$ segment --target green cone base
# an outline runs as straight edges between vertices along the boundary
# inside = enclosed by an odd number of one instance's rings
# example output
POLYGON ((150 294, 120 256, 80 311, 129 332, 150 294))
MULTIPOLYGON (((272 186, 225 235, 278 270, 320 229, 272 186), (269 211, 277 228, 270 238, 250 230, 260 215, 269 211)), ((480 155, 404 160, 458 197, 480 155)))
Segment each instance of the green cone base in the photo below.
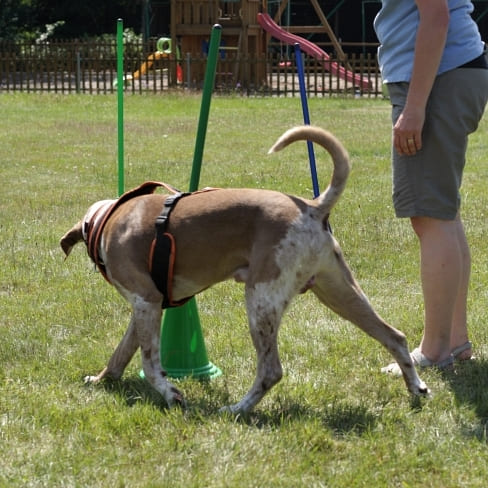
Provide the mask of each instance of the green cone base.
POLYGON ((210 362, 208 364, 202 367, 193 369, 165 369, 169 377, 178 379, 179 378, 184 378, 189 377, 197 379, 212 379, 222 375, 221 370, 216 366, 210 362))
MULTIPOLYGON (((160 349, 161 365, 170 378, 182 378, 189 377, 201 379, 210 379, 220 376, 222 373, 220 369, 209 361, 201 328, 195 299, 192 298, 182 306, 165 310, 161 327, 160 349)), ((144 378, 144 372, 139 375, 144 378)))
MULTIPOLYGON (((216 366, 213 363, 209 362, 206 366, 192 370, 186 369, 175 369, 170 371, 166 370, 168 377, 175 379, 191 378, 204 380, 207 379, 213 379, 217 377, 222 375, 222 371, 216 366)), ((140 378, 145 379, 145 375, 142 369, 139 374, 140 378)))

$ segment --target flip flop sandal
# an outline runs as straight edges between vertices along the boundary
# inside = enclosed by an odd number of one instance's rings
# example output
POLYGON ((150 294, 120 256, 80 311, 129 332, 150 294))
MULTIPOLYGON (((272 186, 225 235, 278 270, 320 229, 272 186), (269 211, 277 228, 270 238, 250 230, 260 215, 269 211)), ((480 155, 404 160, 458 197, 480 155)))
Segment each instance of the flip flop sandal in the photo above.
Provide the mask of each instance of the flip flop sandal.
POLYGON ((464 352, 467 350, 472 349, 472 344, 469 340, 467 342, 455 348, 451 351, 451 353, 455 360, 461 362, 468 361, 474 359, 475 359, 474 356, 469 357, 471 358, 461 359, 459 356, 464 352))
MULTIPOLYGON (((420 350, 420 348, 416 348, 410 353, 414 366, 421 368, 419 369, 434 368, 440 369, 442 370, 449 369, 453 368, 454 358, 452 354, 447 358, 439 362, 435 363, 427 358, 420 350)), ((402 374, 401 368, 399 367, 398 363, 394 362, 385 367, 381 368, 381 372, 391 374, 395 376, 401 376, 402 374)))

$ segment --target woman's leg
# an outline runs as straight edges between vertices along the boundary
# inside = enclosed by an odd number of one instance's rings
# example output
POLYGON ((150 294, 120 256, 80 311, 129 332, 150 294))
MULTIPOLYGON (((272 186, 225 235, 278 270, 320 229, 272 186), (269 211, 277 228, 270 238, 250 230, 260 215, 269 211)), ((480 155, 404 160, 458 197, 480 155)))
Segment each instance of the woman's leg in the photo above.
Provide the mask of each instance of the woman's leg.
MULTIPOLYGON (((420 347, 421 352, 430 360, 436 363, 448 358, 451 353, 452 349, 459 346, 467 341, 466 305, 470 270, 470 261, 469 250, 460 218, 458 215, 454 221, 441 220, 428 217, 415 217, 411 219, 412 226, 419 239, 421 260, 420 264, 422 288, 424 297, 425 317, 424 333, 420 347)), ((471 352, 467 351, 463 354, 467 356, 471 352)))

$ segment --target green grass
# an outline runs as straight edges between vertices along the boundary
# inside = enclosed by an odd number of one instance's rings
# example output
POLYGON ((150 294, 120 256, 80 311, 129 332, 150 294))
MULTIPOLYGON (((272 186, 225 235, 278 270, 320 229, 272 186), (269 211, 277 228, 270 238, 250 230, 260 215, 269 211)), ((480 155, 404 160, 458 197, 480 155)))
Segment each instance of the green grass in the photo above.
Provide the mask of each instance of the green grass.
MULTIPOLYGON (((488 198, 486 191, 487 171, 486 118, 472 138, 463 188, 464 218, 473 256, 469 322, 478 360, 445 375, 430 370, 421 375, 433 391, 433 397, 418 404, 411 402, 402 381, 382 375, 379 368, 391 360, 382 346, 320 306, 311 293, 299 296, 285 317, 279 339, 285 378, 245 419, 218 415, 219 406, 239 400, 253 381, 255 358, 246 324, 242 286, 231 282, 218 285, 196 298, 209 359, 223 370, 223 376, 209 382, 178 381, 188 400, 188 410, 167 410, 162 399, 138 376, 141 361, 137 353, 121 381, 88 388, 82 382, 84 375, 98 373, 125 331, 131 310, 93 268, 80 245, 65 263, 58 241, 95 200, 114 197, 117 192, 116 97, 107 96, 0 95, 2 122, 0 131, 0 311, 0 486, 139 487, 484 487, 488 478, 488 382, 486 310, 488 275, 486 248, 488 198)), ((393 217, 390 195, 390 115, 387 101, 310 99, 311 122, 332 130, 347 146, 354 164, 348 185, 332 216, 333 229, 359 282, 381 315, 406 333, 411 344, 416 346, 422 333, 422 304, 418 274, 418 247, 407 222, 393 217)), ((199 186, 267 187, 308 197, 312 194, 306 145, 297 143, 275 157, 265 153, 282 131, 302 121, 299 99, 213 98, 199 186)), ((200 105, 199 96, 158 96, 128 96, 125 101, 126 187, 131 188, 148 179, 159 179, 187 190, 200 105)), ((330 175, 330 161, 316 148, 319 179, 323 189, 330 175)))

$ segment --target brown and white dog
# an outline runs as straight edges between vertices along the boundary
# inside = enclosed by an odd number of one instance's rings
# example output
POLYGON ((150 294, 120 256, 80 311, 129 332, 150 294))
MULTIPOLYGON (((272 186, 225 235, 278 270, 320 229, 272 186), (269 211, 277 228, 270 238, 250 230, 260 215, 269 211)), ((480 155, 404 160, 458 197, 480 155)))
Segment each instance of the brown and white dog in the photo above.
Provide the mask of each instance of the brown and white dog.
MULTIPOLYGON (((308 200, 274 191, 254 189, 225 189, 196 193, 181 199, 171 213, 167 231, 172 234, 177 246, 172 287, 173 299, 177 301, 196 294, 218 282, 232 278, 245 284, 245 297, 250 331, 257 354, 257 370, 255 380, 247 394, 237 403, 223 409, 234 413, 249 412, 283 376, 277 345, 277 334, 284 311, 298 293, 310 289, 324 305, 359 327, 386 347, 401 367, 408 390, 415 395, 428 394, 428 389, 418 376, 409 353, 405 336, 378 316, 355 280, 328 225, 328 215, 343 191, 350 169, 349 156, 339 141, 330 133, 313 126, 302 126, 287 130, 268 152, 278 151, 297 140, 309 140, 320 145, 330 153, 334 167, 330 185, 316 200, 308 200)), ((169 382, 160 362, 160 334, 163 297, 151 277, 148 258, 155 231, 155 220, 161 212, 167 195, 151 194, 130 199, 117 208, 107 221, 97 250, 105 268, 107 278, 132 305, 133 312, 127 331, 104 369, 96 376, 86 377, 88 382, 96 383, 106 377, 119 378, 136 351, 140 347, 145 378, 165 399, 169 406, 184 403, 182 394, 169 382)), ((75 243, 83 240, 83 219, 62 237, 60 244, 67 257, 75 243)))

